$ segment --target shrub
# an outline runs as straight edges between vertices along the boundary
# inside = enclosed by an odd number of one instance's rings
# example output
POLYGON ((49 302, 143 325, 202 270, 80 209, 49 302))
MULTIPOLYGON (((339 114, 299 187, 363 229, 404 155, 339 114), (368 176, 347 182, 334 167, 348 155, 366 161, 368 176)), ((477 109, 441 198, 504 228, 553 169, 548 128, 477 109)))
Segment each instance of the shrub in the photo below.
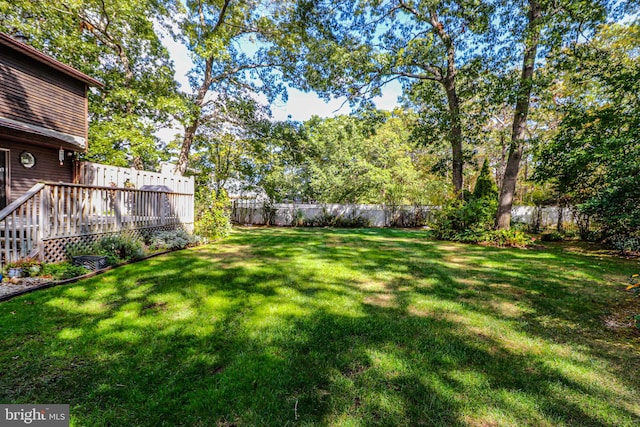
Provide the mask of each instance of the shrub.
POLYGON ((457 199, 450 200, 439 210, 434 213, 430 226, 436 238, 444 240, 453 240, 454 236, 458 235, 464 232, 476 233, 491 230, 494 223, 494 217, 497 206, 497 201, 490 199, 476 199, 472 197, 469 201, 465 201, 457 199))
POLYGON ((633 252, 637 253, 640 252, 640 236, 632 235, 614 235, 609 239, 611 246, 618 250, 623 254, 627 252, 633 252))
POLYGON ((211 196, 207 206, 200 209, 197 215, 194 228, 195 234, 214 239, 224 238, 229 235, 231 230, 230 205, 230 201, 225 191, 221 190, 217 197, 214 192, 211 196))
POLYGON ((497 200, 498 196, 498 190, 496 185, 492 178, 489 168, 488 160, 489 159, 485 158, 484 162, 474 188, 473 197, 475 199, 497 200))
POLYGON ((140 240, 120 234, 114 234, 102 238, 89 246, 78 244, 70 244, 65 247, 65 251, 66 255, 69 260, 76 256, 89 255, 93 255, 106 256, 109 265, 114 265, 124 261, 139 259, 145 256, 143 244, 140 240))
POLYGON ((555 242, 564 240, 564 236, 562 233, 555 231, 552 232, 544 233, 540 236, 542 241, 551 242, 555 242))
POLYGON ((523 248, 531 245, 533 241, 525 232, 516 229, 504 230, 475 230, 470 229, 450 234, 446 240, 455 241, 463 243, 485 243, 492 246, 505 247, 514 247, 523 248))
POLYGON ((90 270, 82 266, 73 265, 69 262, 64 262, 62 263, 50 264, 46 264, 43 266, 41 274, 44 276, 51 276, 55 280, 63 280, 81 276, 90 272, 90 270))
POLYGON ((274 224, 277 212, 277 208, 275 208, 273 202, 269 200, 264 200, 262 208, 262 213, 264 224, 268 226, 274 224))
POLYGON ((488 233, 488 240, 491 244, 502 247, 517 247, 522 248, 531 245, 532 239, 521 230, 510 229, 508 230, 493 230, 488 233))
POLYGON ((337 216, 333 214, 329 213, 325 207, 322 208, 322 213, 314 217, 309 218, 304 221, 304 225, 310 227, 317 227, 334 226, 337 216))
POLYGON ((325 207, 320 215, 304 220, 304 225, 308 227, 327 227, 350 228, 366 228, 371 226, 371 223, 369 219, 359 215, 354 212, 346 216, 329 213, 325 207))
POLYGON ((390 227, 400 227, 415 228, 423 226, 428 224, 429 210, 424 208, 418 207, 414 207, 414 209, 410 210, 401 209, 394 214, 390 222, 390 227))
POLYGON ((111 235, 101 239, 94 244, 92 254, 107 256, 108 260, 110 264, 115 264, 119 262, 133 260, 142 258, 144 255, 143 243, 138 240, 122 235, 111 235))
POLYGON ((301 209, 297 209, 294 213, 291 225, 294 227, 304 226, 305 224, 305 217, 304 213, 301 209))
POLYGON ((183 230, 173 230, 169 231, 155 232, 150 234, 146 237, 145 241, 151 250, 175 250, 182 249, 196 244, 201 240, 196 236, 191 235, 183 230))

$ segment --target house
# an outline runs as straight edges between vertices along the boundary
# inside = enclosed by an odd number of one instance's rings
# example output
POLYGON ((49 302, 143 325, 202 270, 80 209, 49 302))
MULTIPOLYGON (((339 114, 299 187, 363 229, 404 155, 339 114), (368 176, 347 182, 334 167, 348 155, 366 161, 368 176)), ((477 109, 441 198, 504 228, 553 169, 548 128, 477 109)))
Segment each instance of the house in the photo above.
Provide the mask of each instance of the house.
POLYGON ((87 93, 90 86, 103 87, 102 83, 0 32, 0 210, 45 178, 53 182, 74 182, 74 153, 86 151, 88 128, 87 93))
POLYGON ((193 222, 193 179, 77 161, 78 154, 88 149, 88 92, 91 87, 102 88, 102 83, 5 34, 0 33, 0 264, 31 256, 48 262, 64 260, 67 245, 89 245, 95 240, 109 234, 118 233, 137 235, 148 231, 181 228, 191 229, 193 222))

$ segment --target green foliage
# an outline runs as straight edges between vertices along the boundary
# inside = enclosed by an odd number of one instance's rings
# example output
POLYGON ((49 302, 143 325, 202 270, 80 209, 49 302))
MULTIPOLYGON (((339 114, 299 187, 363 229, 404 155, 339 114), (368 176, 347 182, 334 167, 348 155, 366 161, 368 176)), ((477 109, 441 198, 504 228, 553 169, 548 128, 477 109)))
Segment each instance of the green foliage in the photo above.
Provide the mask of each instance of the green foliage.
POLYGON ((478 178, 476 182, 473 194, 473 199, 478 199, 497 200, 498 194, 498 190, 496 185, 492 177, 489 167, 488 159, 485 159, 478 178))
POLYGON ((524 248, 531 245, 533 241, 524 231, 512 228, 508 230, 495 230, 469 229, 462 231, 447 233, 445 238, 440 238, 436 231, 433 235, 437 238, 464 243, 480 243, 492 246, 524 248))
POLYGON ((431 224, 432 234, 439 239, 457 241, 468 243, 486 243, 494 246, 505 247, 525 247, 531 244, 532 240, 518 227, 505 230, 493 230, 497 205, 497 189, 491 177, 487 161, 485 159, 473 193, 465 193, 465 200, 453 199, 444 205, 441 210, 435 212, 431 224))
POLYGON ((415 228, 428 225, 431 217, 431 210, 428 208, 423 208, 415 206, 412 210, 400 209, 392 214, 392 218, 390 222, 390 227, 415 228))
POLYGON ((303 226, 305 223, 305 217, 304 213, 301 209, 297 209, 294 213, 291 225, 295 227, 303 226))
POLYGON ((549 232, 541 234, 541 240, 544 241, 551 242, 555 242, 564 240, 564 234, 557 231, 552 231, 554 232, 549 232))
POLYGON ((116 264, 123 261, 135 260, 144 257, 144 248, 141 241, 121 234, 114 234, 116 235, 107 236, 97 241, 93 246, 92 255, 102 255, 107 257, 110 264, 116 264))
POLYGON ((254 182, 265 190, 271 201, 278 202, 288 200, 327 203, 381 203, 392 208, 402 205, 437 204, 445 198, 448 188, 444 178, 434 175, 428 166, 435 156, 416 146, 410 131, 416 118, 412 114, 399 111, 391 113, 367 110, 348 116, 344 115, 325 119, 314 117, 302 124, 282 123, 270 126, 264 136, 258 137, 253 144, 256 150, 253 159, 255 166, 246 177, 247 181, 254 182))
POLYGON ((83 266, 78 266, 74 265, 70 262, 64 262, 60 263, 50 264, 45 264, 41 272, 41 276, 51 276, 55 280, 63 280, 81 276, 86 274, 90 272, 90 270, 83 266))
MULTIPOLYGON (((284 36, 277 22, 279 7, 289 7, 291 2, 265 2, 261 0, 248 0, 240 2, 223 1, 184 2, 186 12, 179 20, 178 24, 194 65, 190 73, 190 85, 194 96, 188 96, 188 113, 178 117, 185 129, 182 141, 176 170, 184 173, 194 140, 206 133, 211 124, 237 127, 238 116, 227 114, 227 106, 231 104, 250 104, 246 100, 260 94, 272 101, 285 92, 285 86, 277 69, 286 60, 273 54, 269 48, 274 37, 284 36)), ((237 137, 245 133, 242 128, 239 132, 221 132, 225 136, 237 137)), ((226 168, 223 162, 217 162, 220 172, 226 168)))
POLYGON ((181 110, 182 99, 177 94, 173 65, 154 24, 166 24, 180 5, 170 1, 142 0, 134 2, 124 0, 96 1, 40 1, 18 0, 9 2, 0 2, 0 30, 12 34, 19 33, 28 37, 28 43, 59 60, 103 82, 104 88, 89 91, 90 141, 87 159, 102 163, 151 169, 157 167, 158 161, 166 158, 166 153, 155 133, 169 123, 171 115, 181 110))
POLYGON ((578 45, 556 64, 556 74, 563 78, 564 103, 562 120, 555 137, 540 147, 538 154, 539 165, 535 172, 538 180, 552 183, 559 194, 566 195, 580 210, 582 218, 581 234, 586 235, 594 225, 599 228, 604 238, 615 236, 614 240, 627 236, 633 238, 640 226, 640 112, 640 99, 636 96, 640 89, 640 58, 637 54, 637 47, 640 42, 640 25, 633 23, 626 25, 604 25, 600 27, 596 38, 590 43, 578 45))
POLYGON ((369 219, 358 215, 354 212, 348 215, 336 214, 331 213, 324 207, 322 213, 315 217, 304 219, 303 225, 307 227, 326 227, 349 228, 366 228, 371 226, 369 219))
POLYGON ((623 254, 627 252, 636 253, 640 253, 640 233, 634 233, 636 234, 615 235, 610 237, 609 241, 612 246, 623 254))
POLYGON ((132 238, 121 234, 113 234, 94 242, 88 249, 85 245, 74 244, 70 244, 65 247, 65 253, 68 259, 70 259, 75 256, 90 255, 97 255, 106 256, 109 264, 114 265, 126 261, 139 259, 145 256, 143 243, 137 239, 132 238))
POLYGON ((203 236, 207 238, 218 239, 228 236, 231 230, 230 207, 230 200, 225 190, 221 189, 218 194, 208 189, 208 187, 200 187, 196 195, 196 213, 194 230, 195 234, 203 236))
POLYGON ((247 187, 254 186, 258 173, 256 166, 266 154, 262 152, 263 147, 261 138, 268 134, 276 124, 272 125, 268 120, 268 114, 265 108, 252 99, 221 99, 217 98, 215 107, 216 115, 201 123, 194 139, 189 160, 189 173, 194 173, 197 187, 210 189, 218 193, 231 183, 235 186, 239 182, 245 182, 247 187))
POLYGON ((277 209, 272 201, 267 199, 267 200, 263 201, 262 208, 262 216, 264 224, 268 226, 275 224, 275 220, 277 213, 277 209))
POLYGON ((440 210, 435 212, 433 219, 430 225, 436 238, 448 240, 475 240, 475 235, 484 233, 493 229, 497 205, 497 190, 490 173, 488 162, 485 158, 473 193, 465 192, 463 200, 457 198, 449 200, 440 210))
POLYGON ((183 230, 179 229, 179 230, 164 231, 151 233, 145 237, 145 242, 148 246, 150 250, 175 250, 184 249, 190 246, 192 246, 200 242, 199 238, 190 234, 183 230))
POLYGON ((527 234, 520 230, 514 229, 510 229, 508 230, 492 230, 486 233, 486 241, 496 246, 503 247, 514 247, 523 248, 532 244, 532 239, 527 234))
POLYGON ((497 200, 491 200, 482 198, 478 200, 472 197, 466 201, 458 199, 452 199, 445 204, 442 208, 434 212, 430 225, 435 238, 446 240, 460 240, 456 237, 468 231, 473 234, 490 230, 493 228, 494 221, 497 204, 497 200))

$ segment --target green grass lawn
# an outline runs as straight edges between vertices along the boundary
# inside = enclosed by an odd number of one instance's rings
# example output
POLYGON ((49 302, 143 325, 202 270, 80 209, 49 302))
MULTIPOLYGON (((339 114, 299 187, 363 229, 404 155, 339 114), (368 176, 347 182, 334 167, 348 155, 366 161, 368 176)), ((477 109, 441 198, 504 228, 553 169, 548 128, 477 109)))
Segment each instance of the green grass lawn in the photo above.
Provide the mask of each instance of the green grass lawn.
POLYGON ((634 299, 624 291, 625 278, 640 269, 638 262, 572 250, 573 246, 557 244, 547 249, 515 250, 431 241, 422 232, 394 230, 239 229, 229 238, 216 244, 169 254, 116 269, 91 279, 26 295, 0 304, 0 403, 70 403, 73 425, 138 426, 368 425, 515 426, 627 426, 640 425, 640 334, 628 325, 627 315, 640 310, 640 298, 634 299))

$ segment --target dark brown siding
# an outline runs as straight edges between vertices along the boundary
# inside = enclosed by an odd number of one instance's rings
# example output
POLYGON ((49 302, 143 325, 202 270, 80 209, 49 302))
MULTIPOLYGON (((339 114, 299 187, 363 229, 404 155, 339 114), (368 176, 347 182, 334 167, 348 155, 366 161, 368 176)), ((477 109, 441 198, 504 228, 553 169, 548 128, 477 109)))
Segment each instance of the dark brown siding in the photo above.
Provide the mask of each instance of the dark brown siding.
POLYGON ((73 176, 72 158, 66 157, 63 166, 59 166, 58 155, 58 149, 22 143, 0 139, 0 148, 6 148, 10 150, 10 174, 9 179, 11 183, 9 203, 19 197, 31 188, 35 184, 42 181, 57 182, 72 182, 73 176), (32 153, 36 159, 36 163, 34 167, 29 169, 25 168, 20 164, 19 157, 23 151, 28 151, 32 153))
POLYGON ((85 98, 86 94, 86 84, 48 67, 28 57, 23 56, 0 44, 0 116, 39 126, 75 136, 86 137, 87 121, 85 98))

